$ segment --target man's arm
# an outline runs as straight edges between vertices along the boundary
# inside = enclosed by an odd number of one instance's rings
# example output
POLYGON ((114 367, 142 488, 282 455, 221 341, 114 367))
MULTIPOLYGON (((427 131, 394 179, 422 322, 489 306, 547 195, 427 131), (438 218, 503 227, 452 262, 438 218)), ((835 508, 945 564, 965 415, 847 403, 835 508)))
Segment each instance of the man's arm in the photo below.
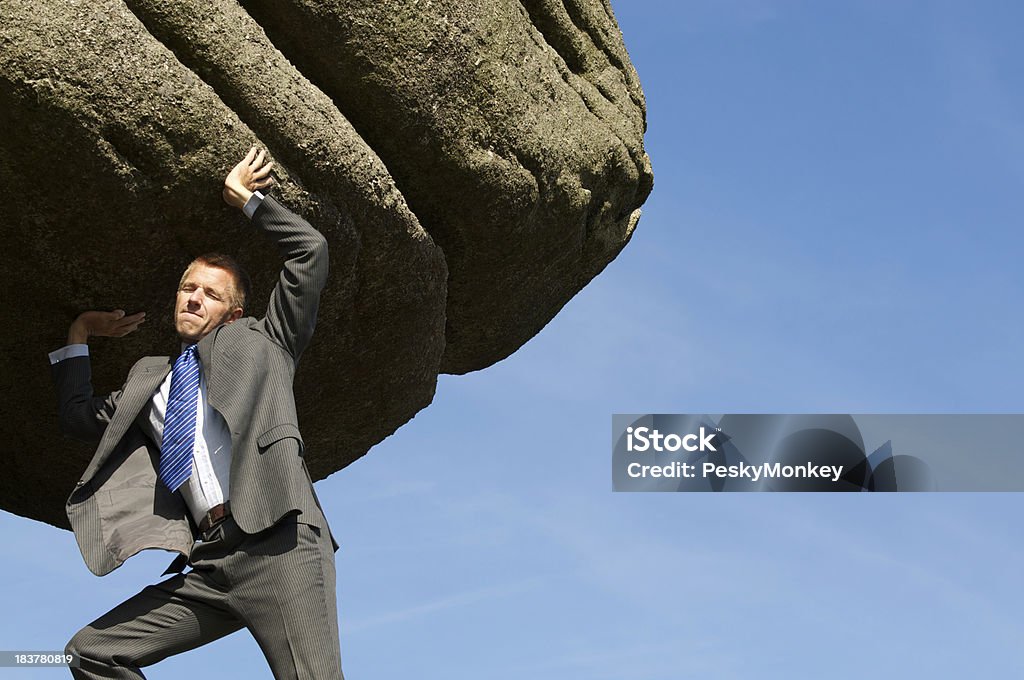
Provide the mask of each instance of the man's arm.
POLYGON ((137 329, 144 320, 145 312, 125 316, 123 309, 111 312, 91 311, 82 313, 71 325, 68 335, 68 345, 50 354, 52 375, 58 395, 58 416, 61 429, 68 436, 87 441, 95 441, 99 439, 113 416, 121 390, 105 396, 95 396, 91 382, 91 369, 87 341, 92 336, 121 337, 137 329))
MULTIPOLYGON (((326 239, 307 222, 270 197, 266 197, 259 204, 251 216, 253 223, 274 241, 285 258, 285 262, 277 283, 271 295, 266 315, 262 321, 268 334, 291 354, 296 362, 311 339, 315 326, 320 294, 326 283, 328 272, 328 248, 326 239)), ((273 181, 269 174, 272 163, 264 165, 265 153, 256 154, 255 146, 245 158, 229 174, 225 180, 224 199, 230 205, 243 209, 252 198, 254 191, 270 186, 273 181)))

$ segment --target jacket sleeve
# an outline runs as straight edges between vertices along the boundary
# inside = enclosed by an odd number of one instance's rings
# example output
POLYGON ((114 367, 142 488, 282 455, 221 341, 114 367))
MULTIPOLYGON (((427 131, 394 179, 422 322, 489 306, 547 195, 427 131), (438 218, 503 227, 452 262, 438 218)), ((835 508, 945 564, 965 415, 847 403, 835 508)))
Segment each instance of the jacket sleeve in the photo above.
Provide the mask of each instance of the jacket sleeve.
POLYGON ((73 438, 91 442, 100 440, 113 415, 123 390, 119 390, 106 396, 94 396, 91 381, 91 365, 89 356, 78 356, 59 361, 51 366, 51 371, 58 397, 58 416, 60 428, 63 433, 73 438))
POLYGON ((310 341, 315 327, 320 295, 327 281, 328 269, 328 248, 326 239, 306 221, 283 206, 268 195, 253 214, 253 223, 273 240, 286 259, 276 285, 271 295, 266 315, 261 321, 267 334, 288 351, 296 362, 310 341))

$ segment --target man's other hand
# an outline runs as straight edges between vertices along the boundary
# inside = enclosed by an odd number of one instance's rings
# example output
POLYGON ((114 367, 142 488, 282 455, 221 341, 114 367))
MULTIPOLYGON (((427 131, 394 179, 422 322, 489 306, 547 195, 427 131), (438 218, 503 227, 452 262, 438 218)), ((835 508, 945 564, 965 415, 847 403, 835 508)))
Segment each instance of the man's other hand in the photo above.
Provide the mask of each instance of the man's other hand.
POLYGON ((269 175, 274 163, 265 161, 265 150, 260 150, 257 154, 257 147, 253 146, 243 160, 236 165, 229 173, 225 179, 222 195, 226 203, 234 207, 241 209, 252 195, 253 191, 260 190, 270 187, 275 180, 269 175))
POLYGON ((102 311, 87 311, 80 314, 71 325, 68 335, 68 344, 77 344, 86 343, 90 336, 122 337, 136 330, 144 320, 145 312, 140 312, 126 316, 125 311, 119 309, 110 312, 102 311))

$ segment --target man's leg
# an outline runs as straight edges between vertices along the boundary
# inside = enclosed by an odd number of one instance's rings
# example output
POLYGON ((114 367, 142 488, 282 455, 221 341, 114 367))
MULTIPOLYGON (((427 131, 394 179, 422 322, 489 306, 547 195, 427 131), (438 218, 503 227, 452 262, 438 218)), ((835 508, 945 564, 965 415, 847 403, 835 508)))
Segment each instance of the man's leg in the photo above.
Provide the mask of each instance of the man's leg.
POLYGON ((290 517, 264 532, 248 537, 225 563, 225 572, 232 585, 229 598, 232 609, 250 630, 260 646, 277 680, 342 680, 335 583, 334 551, 326 525, 314 526, 290 517))
POLYGON ((67 653, 78 655, 82 667, 72 670, 72 676, 81 679, 139 679, 144 677, 139 669, 158 662, 169 656, 198 647, 239 629, 243 624, 222 605, 225 592, 194 571, 184 575, 179 574, 159 584, 147 587, 79 631, 67 645, 67 653))

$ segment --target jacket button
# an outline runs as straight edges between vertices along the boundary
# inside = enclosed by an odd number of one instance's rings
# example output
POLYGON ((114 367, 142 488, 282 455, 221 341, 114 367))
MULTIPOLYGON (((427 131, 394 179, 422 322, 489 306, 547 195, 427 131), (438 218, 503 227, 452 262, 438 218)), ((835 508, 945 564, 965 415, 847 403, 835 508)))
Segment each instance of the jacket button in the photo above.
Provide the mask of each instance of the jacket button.
POLYGON ((81 480, 76 483, 76 487, 79 487, 84 486, 85 482, 84 480, 81 480))

